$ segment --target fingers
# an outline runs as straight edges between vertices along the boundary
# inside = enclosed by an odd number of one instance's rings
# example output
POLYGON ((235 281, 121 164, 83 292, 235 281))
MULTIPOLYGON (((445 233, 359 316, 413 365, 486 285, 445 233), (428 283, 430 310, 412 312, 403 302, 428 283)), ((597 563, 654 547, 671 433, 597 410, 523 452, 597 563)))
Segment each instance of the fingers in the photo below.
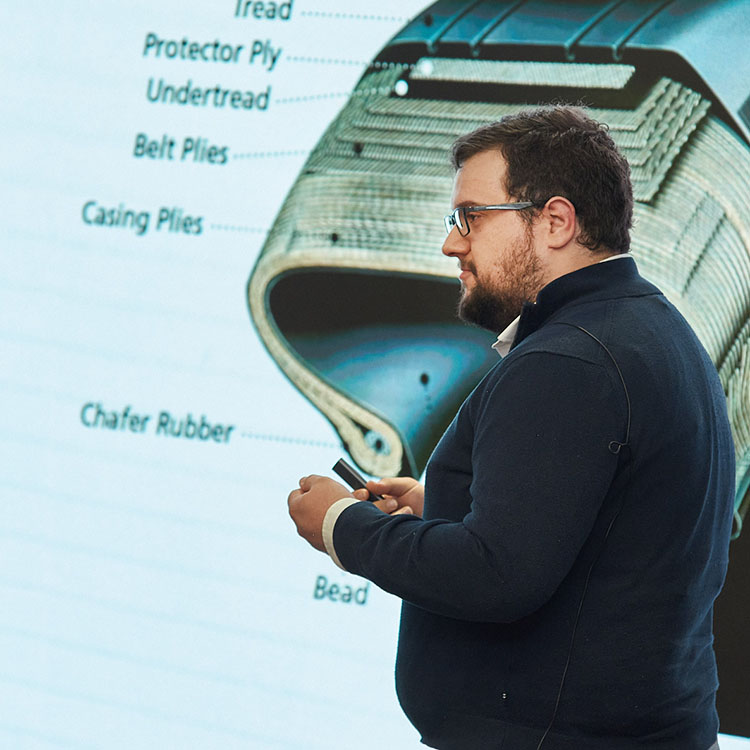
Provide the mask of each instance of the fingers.
POLYGON ((400 515, 407 514, 414 515, 414 513, 411 507, 409 506, 404 506, 401 508, 390 514, 393 515, 400 515))
POLYGON ((392 498, 386 498, 379 501, 375 501, 373 504, 381 510, 387 513, 391 513, 397 509, 398 503, 396 499, 392 498))
POLYGON ((290 509, 297 499, 302 493, 300 489, 294 489, 288 496, 288 506, 290 509))
POLYGON ((319 475, 313 475, 315 474, 303 477, 299 480, 299 485, 300 489, 304 492, 309 491, 315 481, 321 478, 319 475))
MULTIPOLYGON (((371 503, 382 511, 390 514, 398 508, 398 501, 394 498, 386 498, 371 503)), ((371 493, 366 489, 353 490, 352 494, 355 498, 361 501, 367 501, 371 493)))
POLYGON ((418 484, 416 480, 410 477, 388 477, 375 481, 371 481, 367 483, 367 489, 376 494, 398 497, 404 494, 418 484))

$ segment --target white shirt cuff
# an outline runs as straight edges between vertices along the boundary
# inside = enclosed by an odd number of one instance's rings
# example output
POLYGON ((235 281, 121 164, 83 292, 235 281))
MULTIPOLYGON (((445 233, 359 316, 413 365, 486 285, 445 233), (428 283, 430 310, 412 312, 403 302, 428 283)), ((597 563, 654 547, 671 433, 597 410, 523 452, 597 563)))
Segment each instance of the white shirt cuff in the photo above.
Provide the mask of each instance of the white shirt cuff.
POLYGON ((356 503, 362 502, 352 497, 344 497, 333 504, 328 510, 324 518, 322 528, 322 536, 325 549, 328 554, 336 565, 343 570, 346 570, 340 561, 336 553, 333 542, 333 533, 335 524, 339 516, 345 509, 356 503))

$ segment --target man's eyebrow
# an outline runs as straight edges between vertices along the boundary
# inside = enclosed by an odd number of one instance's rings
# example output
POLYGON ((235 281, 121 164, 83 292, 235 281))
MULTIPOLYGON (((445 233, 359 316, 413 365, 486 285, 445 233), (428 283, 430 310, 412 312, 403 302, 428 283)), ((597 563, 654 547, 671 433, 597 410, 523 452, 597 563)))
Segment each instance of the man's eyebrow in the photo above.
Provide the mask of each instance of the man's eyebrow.
POLYGON ((454 206, 454 209, 457 208, 473 206, 482 205, 486 205, 473 200, 465 200, 458 203, 454 206))

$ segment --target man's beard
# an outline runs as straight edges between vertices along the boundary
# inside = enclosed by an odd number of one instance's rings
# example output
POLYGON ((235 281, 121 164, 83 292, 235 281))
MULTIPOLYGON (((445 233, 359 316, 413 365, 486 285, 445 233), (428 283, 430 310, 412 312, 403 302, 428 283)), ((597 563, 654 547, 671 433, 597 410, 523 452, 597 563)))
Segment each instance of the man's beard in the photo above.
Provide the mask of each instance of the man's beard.
POLYGON ((475 267, 470 263, 465 265, 474 275, 474 287, 470 290, 464 289, 458 304, 458 314, 461 319, 496 333, 502 332, 521 312, 525 302, 534 300, 542 285, 542 270, 540 262, 534 253, 531 239, 527 234, 526 241, 519 240, 510 250, 501 263, 490 271, 490 278, 480 278, 476 276, 475 267))

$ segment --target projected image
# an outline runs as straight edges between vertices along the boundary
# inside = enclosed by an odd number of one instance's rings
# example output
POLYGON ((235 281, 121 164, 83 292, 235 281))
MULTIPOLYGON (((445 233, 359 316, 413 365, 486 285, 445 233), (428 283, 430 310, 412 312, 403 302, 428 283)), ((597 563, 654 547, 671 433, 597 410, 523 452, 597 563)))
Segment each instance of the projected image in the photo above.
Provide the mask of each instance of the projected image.
MULTIPOLYGON (((284 501, 303 472, 326 473, 346 453, 365 475, 421 475, 438 438, 468 392, 497 361, 492 334, 460 323, 454 314, 460 291, 456 263, 440 254, 453 177, 447 152, 455 136, 531 103, 580 100, 607 123, 632 164, 638 203, 633 249, 641 272, 661 286, 697 329, 722 377, 737 445, 737 513, 727 583, 715 609, 721 732, 750 737, 750 586, 749 476, 750 110, 750 0, 376 0, 244 0, 137 3, 128 14, 115 4, 27 2, 0 4, 3 82, 0 285, 3 407, 0 422, 0 648, 0 749, 95 748, 110 750, 374 750, 418 747, 419 738, 393 692, 402 600, 301 542, 284 501)), ((721 739, 722 750, 750 747, 750 739, 721 739)))
POLYGON ((464 397, 496 359, 487 334, 459 323, 453 312, 458 291, 455 263, 439 253, 444 235, 441 218, 449 206, 452 174, 447 155, 456 136, 529 105, 559 100, 587 105, 595 119, 607 123, 615 141, 630 162, 636 202, 632 249, 641 273, 658 285, 687 318, 716 364, 726 395, 736 447, 735 537, 739 536, 750 502, 750 111, 743 68, 713 64, 717 49, 705 40, 720 38, 722 59, 743 58, 750 22, 746 4, 730 2, 649 5, 635 3, 443 2, 428 7, 380 52, 314 150, 285 201, 254 268, 248 285, 249 311, 266 348, 293 384, 330 420, 355 462, 370 475, 420 475, 433 447, 464 397))

